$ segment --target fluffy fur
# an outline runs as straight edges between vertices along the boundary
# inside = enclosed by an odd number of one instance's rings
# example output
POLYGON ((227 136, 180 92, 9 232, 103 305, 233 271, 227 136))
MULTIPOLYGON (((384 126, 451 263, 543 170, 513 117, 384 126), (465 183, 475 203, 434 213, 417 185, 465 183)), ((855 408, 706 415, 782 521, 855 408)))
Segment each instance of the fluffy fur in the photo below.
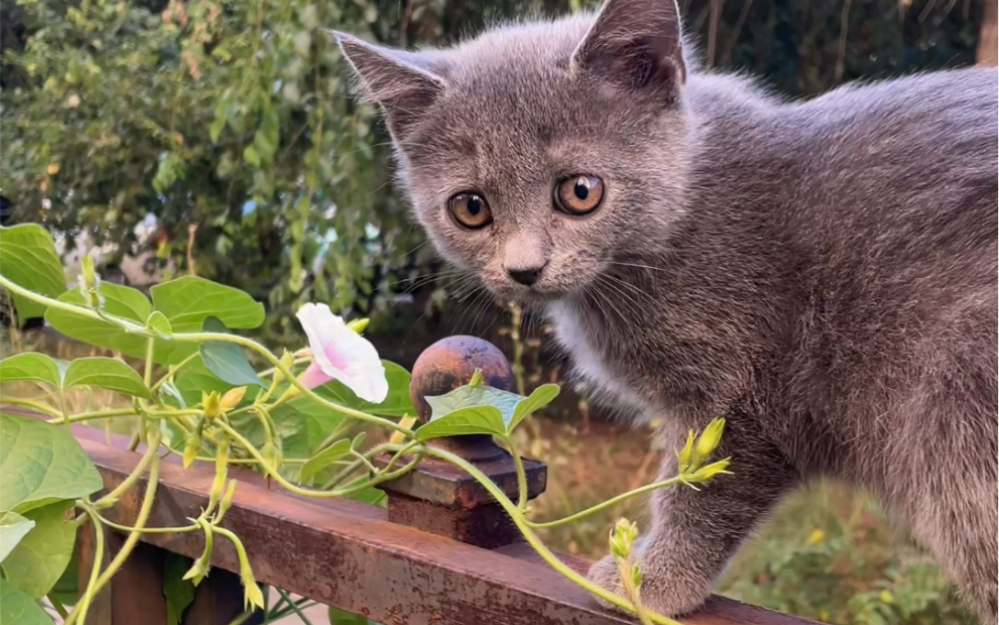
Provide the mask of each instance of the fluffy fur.
MULTIPOLYGON (((671 616, 697 609, 733 553, 785 493, 812 476, 834 475, 877 492, 890 515, 928 548, 986 622, 996 623, 997 597, 997 224, 999 82, 996 68, 971 68, 843 87, 809 101, 783 103, 739 77, 701 73, 683 53, 677 8, 672 0, 609 0, 599 14, 501 27, 450 49, 406 52, 373 46, 347 35, 337 35, 368 96, 380 105, 396 143, 401 175, 418 219, 445 258, 478 276, 497 298, 546 308, 580 374, 637 416, 667 416, 670 446, 681 446, 686 432, 722 413, 729 421, 720 454, 732 456, 733 475, 717 479, 699 492, 677 487, 653 497, 653 520, 641 553, 646 604, 671 616), (572 173, 600 176, 607 187, 602 206, 586 217, 571 217, 552 208, 553 186, 572 173), (457 225, 445 208, 450 195, 472 189, 488 199, 494 222, 474 232, 457 225), (542 267, 540 280, 529 288, 510 279, 510 267, 542 267)), ((613 562, 597 562, 590 576, 608 588, 618 588, 613 562)), ((675 458, 666 453, 662 475, 675 474, 675 458)))

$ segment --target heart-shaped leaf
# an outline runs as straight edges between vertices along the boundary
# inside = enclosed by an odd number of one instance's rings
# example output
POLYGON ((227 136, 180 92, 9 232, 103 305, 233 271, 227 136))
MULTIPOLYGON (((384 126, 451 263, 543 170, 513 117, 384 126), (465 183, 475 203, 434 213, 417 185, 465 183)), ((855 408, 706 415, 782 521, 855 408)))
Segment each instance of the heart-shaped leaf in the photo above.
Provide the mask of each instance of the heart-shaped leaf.
POLYGON ((169 322, 173 332, 195 332, 201 330, 206 318, 217 317, 227 328, 242 329, 251 329, 260 326, 264 319, 264 306, 242 291, 195 276, 186 276, 151 287, 150 291, 155 309, 163 313, 169 322))
POLYGON ((66 373, 64 383, 65 387, 80 386, 95 386, 141 398, 150 398, 150 393, 143 380, 135 370, 124 362, 116 359, 102 357, 78 358, 70 364, 66 373))
MULTIPOLYGON (((56 253, 51 235, 40 224, 21 224, 11 227, 0 227, 0 274, 18 285, 51 298, 58 298, 66 289, 65 275, 61 262, 56 253)), ((16 312, 22 322, 30 318, 41 317, 45 314, 45 306, 17 294, 12 294, 16 312)))
POLYGON ((0 512, 13 511, 23 515, 32 509, 63 500, 73 500, 94 493, 103 486, 102 479, 91 461, 71 434, 64 428, 25 416, 0 413, 0 512))
POLYGON ((167 625, 180 625, 184 613, 188 606, 193 602, 196 590, 194 584, 189 580, 182 579, 194 562, 190 559, 168 551, 164 568, 164 575, 163 590, 167 605, 167 625))
POLYGON ((362 411, 383 416, 400 417, 407 414, 412 415, 416 413, 410 398, 409 390, 411 375, 406 369, 395 363, 383 359, 383 364, 389 388, 388 394, 383 402, 376 404, 359 399, 355 394, 339 381, 332 380, 313 390, 318 394, 336 403, 362 411))
MULTIPOLYGON (((201 344, 200 349, 202 360, 207 368, 216 376, 223 381, 234 386, 256 385, 266 389, 266 386, 252 367, 246 357, 244 350, 236 344, 221 342, 208 342, 201 344)), ((227 328, 218 318, 209 317, 204 320, 204 332, 223 333, 227 332, 227 328)))
POLYGON ((51 590, 62 575, 71 559, 76 538, 76 526, 65 518, 67 512, 73 505, 73 501, 61 501, 33 509, 25 513, 25 518, 35 522, 35 526, 13 550, 1 565, 6 578, 30 596, 38 600, 51 590))
POLYGON ((154 330, 163 338, 169 338, 172 334, 172 328, 170 323, 166 316, 160 311, 154 310, 147 319, 146 326, 154 330))
MULTIPOLYGON (((145 358, 147 339, 140 335, 128 333, 119 326, 111 322, 79 315, 69 311, 52 308, 45 315, 46 321, 56 330, 65 335, 93 345, 119 351, 126 355, 138 358, 145 358)), ((103 311, 109 315, 126 319, 143 326, 152 311, 152 307, 148 299, 136 289, 102 281, 97 289, 103 301, 103 311)), ((63 302, 84 306, 86 301, 78 289, 65 291, 58 299, 63 302)), ((186 347, 188 354, 195 349, 192 344, 186 347)), ((163 362, 163 354, 157 362, 163 362)))
POLYGON ((15 355, 0 361, 0 381, 7 382, 21 380, 41 381, 58 388, 62 386, 62 372, 56 361, 47 355, 35 352, 28 352, 15 355))
POLYGON ((303 483, 310 483, 317 473, 331 464, 335 461, 349 453, 351 449, 351 441, 348 439, 343 439, 335 442, 310 458, 302 467, 301 472, 301 479, 303 483))
POLYGON ((35 525, 35 521, 26 518, 16 513, 8 511, 0 514, 0 563, 2 563, 10 553, 24 537, 35 525))
POLYGON ((53 621, 39 604, 9 581, 0 577, 0 625, 53 625, 53 621))
POLYGON ((559 389, 557 385, 549 384, 538 388, 528 397, 482 385, 467 385, 456 389, 442 396, 427 396, 426 400, 432 409, 431 420, 416 431, 417 439, 427 440, 444 436, 474 434, 508 435, 526 417, 545 406, 558 395, 559 389))
POLYGON ((482 405, 456 409, 432 420, 418 429, 416 433, 417 439, 422 440, 458 435, 484 434, 502 436, 506 434, 506 429, 501 411, 494 406, 487 406, 482 405))

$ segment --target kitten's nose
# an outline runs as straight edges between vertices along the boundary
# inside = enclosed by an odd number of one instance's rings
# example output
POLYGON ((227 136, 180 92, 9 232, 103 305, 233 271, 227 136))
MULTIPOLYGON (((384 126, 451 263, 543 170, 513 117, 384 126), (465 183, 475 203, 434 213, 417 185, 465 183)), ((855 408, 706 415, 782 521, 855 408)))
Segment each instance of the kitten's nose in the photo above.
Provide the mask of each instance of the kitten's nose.
POLYGON ((518 268, 519 269, 508 268, 507 271, 508 275, 515 281, 526 286, 530 286, 537 282, 541 275, 544 266, 538 266, 540 267, 518 268))

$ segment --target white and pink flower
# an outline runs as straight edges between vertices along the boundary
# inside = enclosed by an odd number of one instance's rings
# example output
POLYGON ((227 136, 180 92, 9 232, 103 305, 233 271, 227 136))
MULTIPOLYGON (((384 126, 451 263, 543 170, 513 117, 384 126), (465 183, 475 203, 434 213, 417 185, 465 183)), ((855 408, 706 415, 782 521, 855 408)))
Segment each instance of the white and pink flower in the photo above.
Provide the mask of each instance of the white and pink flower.
POLYGON ((384 367, 374 346, 346 323, 341 316, 333 314, 328 305, 309 303, 301 307, 296 315, 307 335, 313 361, 298 379, 310 390, 335 379, 351 389, 359 398, 372 403, 382 403, 388 394, 388 385, 384 367))

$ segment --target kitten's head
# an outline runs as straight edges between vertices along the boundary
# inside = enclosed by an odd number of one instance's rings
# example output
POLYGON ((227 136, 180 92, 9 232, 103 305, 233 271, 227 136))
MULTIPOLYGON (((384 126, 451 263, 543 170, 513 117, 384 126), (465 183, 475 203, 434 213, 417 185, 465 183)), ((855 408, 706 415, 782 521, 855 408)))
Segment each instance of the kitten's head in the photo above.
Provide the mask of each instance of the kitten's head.
POLYGON ((337 34, 343 53, 356 71, 366 95, 380 106, 395 143, 402 176, 418 219, 445 259, 475 273, 496 297, 530 304, 556 300, 585 290, 617 262, 659 245, 682 211, 688 127, 682 96, 686 70, 681 52, 679 15, 674 0, 609 0, 598 14, 573 17, 553 22, 506 26, 451 49, 410 52, 377 47, 347 35, 337 34))

